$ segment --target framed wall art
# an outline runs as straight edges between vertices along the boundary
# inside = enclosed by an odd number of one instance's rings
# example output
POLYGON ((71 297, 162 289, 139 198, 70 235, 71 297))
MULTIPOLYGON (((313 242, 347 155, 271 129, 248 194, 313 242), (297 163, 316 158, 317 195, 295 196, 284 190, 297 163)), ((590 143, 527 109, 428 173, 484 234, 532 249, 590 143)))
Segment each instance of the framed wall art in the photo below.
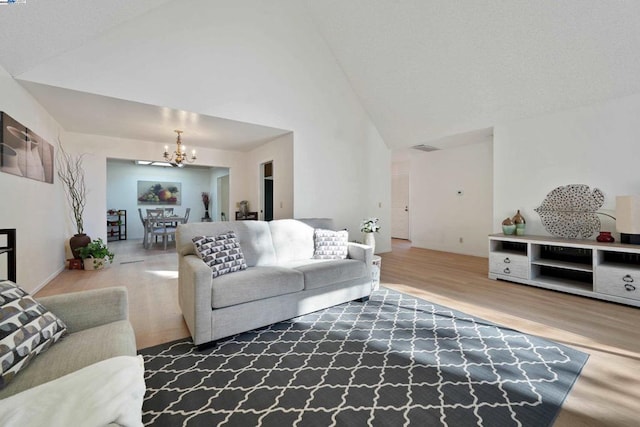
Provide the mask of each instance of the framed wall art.
POLYGON ((138 204, 143 205, 181 205, 181 183, 177 182, 140 181, 138 181, 137 184, 138 204))
POLYGON ((4 112, 0 112, 0 172, 33 179, 41 182, 53 183, 54 171, 54 147, 42 138, 4 112))

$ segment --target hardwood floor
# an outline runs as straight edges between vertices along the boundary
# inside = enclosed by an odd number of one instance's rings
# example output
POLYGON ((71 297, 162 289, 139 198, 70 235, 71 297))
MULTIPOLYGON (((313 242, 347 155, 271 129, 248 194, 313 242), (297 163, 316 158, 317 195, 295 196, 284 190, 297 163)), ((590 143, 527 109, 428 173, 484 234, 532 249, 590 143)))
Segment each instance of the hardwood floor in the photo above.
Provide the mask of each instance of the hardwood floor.
POLYGON ((128 289, 129 301, 129 317, 135 331, 137 345, 139 349, 187 337, 189 333, 179 308, 177 297, 177 256, 174 243, 170 242, 167 251, 163 251, 161 242, 146 250, 142 247, 142 240, 121 241, 109 242, 109 248, 116 254, 114 264, 103 270, 93 271, 65 270, 35 295, 41 296, 115 286, 124 286, 128 289))
MULTIPOLYGON (((488 259, 414 248, 407 241, 393 240, 393 252, 382 255, 382 285, 507 326, 566 344, 589 354, 590 358, 568 397, 555 426, 638 426, 638 413, 640 409, 640 309, 506 282, 488 280, 488 259)), ((130 318, 136 332, 138 349, 189 336, 177 303, 177 257, 174 249, 162 250, 160 244, 155 247, 159 249, 144 250, 140 241, 110 242, 110 248, 116 252, 115 264, 105 270, 96 272, 64 271, 36 295, 48 295, 118 285, 126 286, 129 292, 130 318)))

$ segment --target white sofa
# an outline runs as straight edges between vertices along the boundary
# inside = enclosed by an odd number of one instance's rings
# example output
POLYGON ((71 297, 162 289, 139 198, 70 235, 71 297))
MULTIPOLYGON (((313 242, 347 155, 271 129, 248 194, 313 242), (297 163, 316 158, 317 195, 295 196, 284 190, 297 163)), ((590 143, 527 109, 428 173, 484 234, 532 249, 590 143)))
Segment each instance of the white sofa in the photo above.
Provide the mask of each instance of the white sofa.
POLYGON ((176 240, 179 264, 179 302, 182 312, 195 344, 200 345, 243 332, 356 299, 367 298, 371 292, 372 247, 348 242, 348 259, 314 259, 314 228, 331 228, 331 220, 320 220, 310 221, 286 219, 267 222, 261 221, 240 221, 180 224, 177 229, 176 240), (215 236, 233 230, 237 236, 248 267, 247 269, 212 278, 212 271, 197 254, 192 239, 197 236, 215 236))

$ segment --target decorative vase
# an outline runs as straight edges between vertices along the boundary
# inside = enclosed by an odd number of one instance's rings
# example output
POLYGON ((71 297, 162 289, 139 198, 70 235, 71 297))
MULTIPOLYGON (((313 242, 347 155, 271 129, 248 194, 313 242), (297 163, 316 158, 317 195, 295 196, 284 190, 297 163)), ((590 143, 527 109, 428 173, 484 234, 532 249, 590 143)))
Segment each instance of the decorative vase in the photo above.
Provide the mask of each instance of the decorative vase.
POLYGON ((516 230, 516 226, 513 222, 511 218, 506 218, 502 223, 502 229, 504 234, 507 235, 513 235, 516 230))
POLYGON ((611 234, 611 232, 601 231, 597 237, 595 239, 599 242, 608 243, 612 243, 616 240, 615 239, 611 234))
POLYGON ((375 253, 375 237, 373 232, 365 232, 364 235, 364 244, 372 247, 372 252, 375 253))
POLYGON ((87 235, 83 233, 79 233, 70 238, 69 242, 70 248, 74 257, 78 259, 79 257, 78 249, 85 247, 91 242, 91 238, 87 235))
POLYGON ((526 222, 523 216, 521 215, 519 209, 516 214, 512 219, 512 220, 516 227, 516 235, 524 235, 525 230, 526 222))
POLYGON ((247 218, 249 211, 249 206, 248 204, 249 202, 245 200, 239 202, 239 207, 240 217, 244 219, 245 218, 247 218))

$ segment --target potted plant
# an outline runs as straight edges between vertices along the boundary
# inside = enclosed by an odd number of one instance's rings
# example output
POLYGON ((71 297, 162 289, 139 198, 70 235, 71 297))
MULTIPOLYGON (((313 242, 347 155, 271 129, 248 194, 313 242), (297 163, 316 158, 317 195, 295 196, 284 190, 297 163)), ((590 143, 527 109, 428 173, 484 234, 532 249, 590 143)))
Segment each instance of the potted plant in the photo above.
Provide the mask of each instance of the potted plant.
POLYGON ((76 234, 70 238, 69 243, 72 252, 75 258, 79 258, 78 248, 85 246, 91 242, 91 238, 84 233, 83 224, 83 214, 86 201, 86 191, 84 170, 82 164, 83 155, 73 156, 65 150, 61 142, 58 139, 59 150, 56 159, 58 173, 57 174, 63 185, 68 202, 73 214, 76 234))
POLYGON ((78 249, 79 255, 83 261, 84 269, 87 270, 96 270, 101 269, 113 261, 115 254, 109 250, 101 238, 91 241, 88 245, 78 249))

